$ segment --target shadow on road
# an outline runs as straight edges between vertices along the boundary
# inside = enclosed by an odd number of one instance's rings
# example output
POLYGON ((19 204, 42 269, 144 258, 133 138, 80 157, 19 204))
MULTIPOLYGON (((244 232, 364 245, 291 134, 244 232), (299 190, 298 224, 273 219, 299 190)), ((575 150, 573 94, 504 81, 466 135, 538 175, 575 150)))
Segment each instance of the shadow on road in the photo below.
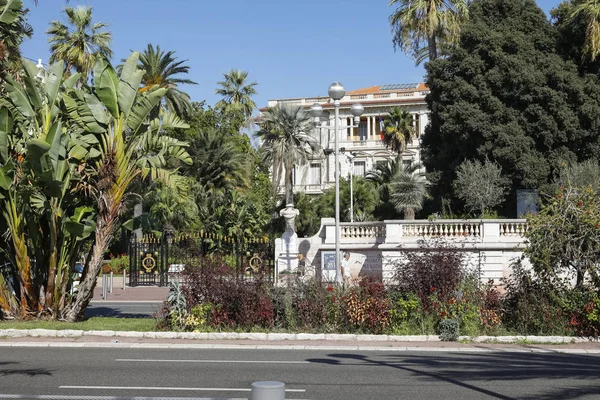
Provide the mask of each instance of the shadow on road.
MULTIPOLYGON (((498 352, 496 353, 466 353, 446 355, 431 353, 426 356, 406 354, 394 354, 379 356, 375 359, 359 354, 329 354, 330 359, 310 359, 306 361, 333 365, 337 364, 352 365, 370 365, 394 368, 412 373, 415 377, 422 379, 424 384, 429 380, 443 381, 496 399, 511 400, 515 398, 476 385, 479 380, 485 386, 492 382, 513 382, 517 385, 530 385, 539 392, 529 397, 518 396, 519 399, 573 399, 588 395, 600 395, 600 382, 599 357, 558 353, 498 352), (566 385, 556 388, 540 388, 540 381, 532 382, 540 379, 555 381, 564 380, 566 385), (572 380, 577 380, 578 385, 572 385, 572 380)), ((531 348, 535 346, 523 346, 531 348)))
POLYGON ((106 317, 129 318, 154 318, 159 312, 162 306, 153 304, 146 306, 147 310, 140 311, 138 310, 129 310, 120 306, 116 306, 104 305, 100 306, 96 305, 90 305, 85 311, 84 315, 86 318, 97 317, 106 317))
MULTIPOLYGON (((47 369, 39 368, 35 368, 33 369, 0 369, 0 376, 24 375, 31 376, 43 375, 48 376, 52 376, 52 371, 47 369)), ((0 362, 0 367, 7 365, 16 365, 20 363, 16 362, 13 362, 7 361, 9 362, 0 362)))

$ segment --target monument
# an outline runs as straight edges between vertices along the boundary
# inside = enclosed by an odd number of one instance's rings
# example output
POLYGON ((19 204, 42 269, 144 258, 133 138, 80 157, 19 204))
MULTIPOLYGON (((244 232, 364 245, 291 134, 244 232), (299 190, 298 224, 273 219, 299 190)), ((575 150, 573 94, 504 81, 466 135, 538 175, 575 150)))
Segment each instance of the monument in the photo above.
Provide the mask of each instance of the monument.
POLYGON ((278 269, 279 273, 286 270, 289 272, 295 272, 298 267, 298 236, 295 230, 295 219, 299 214, 299 210, 295 208, 293 204, 287 204, 285 208, 280 211, 280 215, 284 217, 286 229, 282 236, 282 250, 278 257, 278 269))

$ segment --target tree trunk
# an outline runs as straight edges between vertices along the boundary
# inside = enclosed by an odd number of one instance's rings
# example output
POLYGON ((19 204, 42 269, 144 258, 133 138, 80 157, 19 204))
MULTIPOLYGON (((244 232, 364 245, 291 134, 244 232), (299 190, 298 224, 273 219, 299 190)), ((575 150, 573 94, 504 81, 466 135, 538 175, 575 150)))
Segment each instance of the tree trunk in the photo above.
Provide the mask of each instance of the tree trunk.
MULTIPOLYGON (((116 217, 110 213, 102 217, 99 217, 95 233, 96 237, 89 262, 87 272, 80 283, 78 292, 74 302, 66 313, 64 319, 69 322, 75 322, 81 320, 86 309, 93 296, 93 292, 97 281, 97 277, 102 265, 105 253, 113 236, 114 224, 116 217)), ((109 204, 106 208, 110 210, 117 209, 109 204)))
POLYGON ((293 177, 292 173, 293 169, 293 165, 286 165, 285 172, 285 196, 286 200, 285 205, 292 204, 293 204, 293 177))
POLYGON ((429 61, 433 61, 433 60, 437 59, 437 51, 436 36, 431 34, 428 38, 428 45, 429 61))
POLYGON ((407 207, 404 210, 404 219, 407 220, 414 220, 415 218, 415 211, 413 208, 407 207))

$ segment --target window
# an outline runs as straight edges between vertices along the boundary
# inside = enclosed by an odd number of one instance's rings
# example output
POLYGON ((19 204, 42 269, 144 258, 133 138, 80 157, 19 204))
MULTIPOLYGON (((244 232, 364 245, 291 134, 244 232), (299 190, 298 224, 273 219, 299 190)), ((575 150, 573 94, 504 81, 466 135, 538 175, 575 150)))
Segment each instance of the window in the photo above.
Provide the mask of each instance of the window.
POLYGON ((309 169, 308 184, 313 185, 320 184, 321 182, 321 164, 319 163, 311 163, 309 169))
POLYGON ((355 161, 354 164, 353 170, 353 174, 356 176, 365 176, 366 168, 366 162, 364 161, 355 161))
POLYGON ((368 136, 367 122, 366 121, 364 122, 360 122, 358 128, 358 130, 359 140, 363 141, 367 140, 368 136))

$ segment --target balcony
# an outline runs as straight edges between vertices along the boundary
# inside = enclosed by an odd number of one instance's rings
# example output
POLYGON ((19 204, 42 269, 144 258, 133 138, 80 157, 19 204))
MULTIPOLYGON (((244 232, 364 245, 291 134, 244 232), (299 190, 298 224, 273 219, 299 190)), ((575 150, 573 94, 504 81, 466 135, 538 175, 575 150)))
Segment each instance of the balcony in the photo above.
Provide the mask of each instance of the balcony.
MULTIPOLYGON (((430 92, 428 91, 411 91, 407 92, 386 92, 370 94, 348 95, 344 96, 341 100, 342 103, 348 102, 359 101, 363 103, 376 102, 383 100, 397 99, 404 101, 413 99, 416 101, 424 101, 425 96, 430 92)), ((330 100, 328 96, 319 96, 321 97, 299 98, 294 98, 269 101, 269 106, 274 106, 279 103, 311 106, 314 103, 330 103, 330 100)))

